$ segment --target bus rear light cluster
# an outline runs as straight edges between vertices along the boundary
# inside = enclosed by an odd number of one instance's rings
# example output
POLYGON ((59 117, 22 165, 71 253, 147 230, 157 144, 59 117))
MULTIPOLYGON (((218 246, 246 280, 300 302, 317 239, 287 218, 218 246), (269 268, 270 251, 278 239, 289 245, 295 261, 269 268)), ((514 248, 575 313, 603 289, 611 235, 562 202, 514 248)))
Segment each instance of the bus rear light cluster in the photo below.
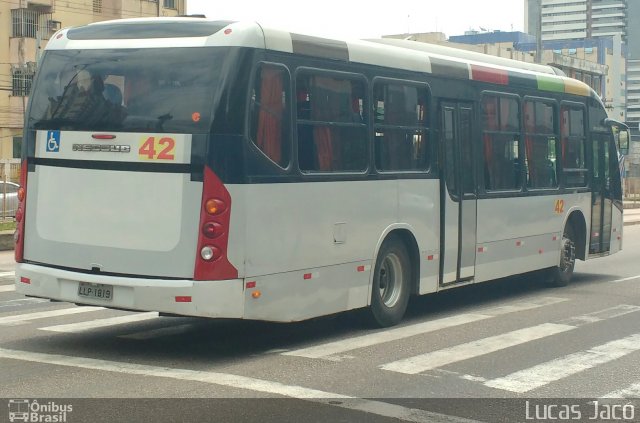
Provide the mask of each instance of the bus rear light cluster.
POLYGON ((220 280, 237 278, 238 272, 227 259, 231 205, 231 197, 224 185, 211 169, 205 166, 204 175, 202 205, 200 216, 198 247, 199 255, 196 259, 194 275, 194 280, 220 280))
POLYGON ((20 187, 17 194, 18 198, 18 207, 16 213, 16 218, 17 226, 14 235, 14 240, 15 244, 14 255, 16 262, 22 262, 24 255, 24 244, 25 222, 26 199, 27 195, 26 189, 27 185, 28 166, 26 160, 23 160, 21 164, 20 177, 20 187))

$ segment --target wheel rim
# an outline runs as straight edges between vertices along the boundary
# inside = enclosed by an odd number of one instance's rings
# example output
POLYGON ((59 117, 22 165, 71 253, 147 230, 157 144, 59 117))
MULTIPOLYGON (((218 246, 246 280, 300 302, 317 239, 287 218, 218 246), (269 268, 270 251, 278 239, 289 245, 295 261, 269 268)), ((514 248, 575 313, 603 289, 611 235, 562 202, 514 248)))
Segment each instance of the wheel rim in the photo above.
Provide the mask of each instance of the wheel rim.
POLYGON ((378 286, 380 297, 384 306, 390 308, 396 305, 400 297, 403 277, 402 265, 399 257, 394 254, 388 254, 384 259, 379 269, 378 282, 379 280, 378 286))
POLYGON ((569 238, 563 235, 562 244, 561 256, 560 265, 560 270, 565 273, 570 271, 573 269, 575 262, 575 243, 569 238))

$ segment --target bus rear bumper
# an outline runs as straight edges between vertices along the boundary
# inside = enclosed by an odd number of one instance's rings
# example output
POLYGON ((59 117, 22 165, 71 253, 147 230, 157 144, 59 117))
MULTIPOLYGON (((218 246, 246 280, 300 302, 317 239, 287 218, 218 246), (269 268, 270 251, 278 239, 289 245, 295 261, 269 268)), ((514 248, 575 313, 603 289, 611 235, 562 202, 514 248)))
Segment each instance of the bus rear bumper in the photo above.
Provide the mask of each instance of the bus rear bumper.
POLYGON ((215 281, 172 280, 134 278, 98 275, 62 270, 33 264, 17 263, 16 268, 16 291, 25 295, 79 304, 137 311, 155 311, 169 314, 216 318, 242 318, 244 313, 244 285, 242 279, 215 281), (106 290, 112 289, 111 299, 94 298, 79 294, 80 283, 97 284, 95 288, 106 290))

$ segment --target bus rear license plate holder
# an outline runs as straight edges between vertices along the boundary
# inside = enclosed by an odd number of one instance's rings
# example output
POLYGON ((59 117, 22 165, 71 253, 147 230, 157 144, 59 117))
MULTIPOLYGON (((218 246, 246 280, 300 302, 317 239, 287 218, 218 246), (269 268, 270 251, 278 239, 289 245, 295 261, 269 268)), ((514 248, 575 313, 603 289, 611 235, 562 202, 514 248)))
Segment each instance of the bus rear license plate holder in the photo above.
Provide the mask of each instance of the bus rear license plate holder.
POLYGON ((113 294, 114 290, 112 285, 101 284, 95 283, 79 282, 78 289, 78 296, 102 301, 111 301, 113 298, 113 294))

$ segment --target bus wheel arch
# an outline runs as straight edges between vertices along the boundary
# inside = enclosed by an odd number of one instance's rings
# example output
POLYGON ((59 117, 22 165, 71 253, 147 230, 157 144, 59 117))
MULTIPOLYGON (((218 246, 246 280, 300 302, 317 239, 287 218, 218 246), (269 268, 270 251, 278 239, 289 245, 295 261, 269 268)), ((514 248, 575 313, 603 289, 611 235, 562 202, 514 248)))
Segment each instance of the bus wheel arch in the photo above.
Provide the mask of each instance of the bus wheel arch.
POLYGON ((576 258, 583 260, 587 260, 587 251, 586 247, 587 237, 587 223, 581 210, 574 210, 569 215, 565 223, 565 228, 570 225, 576 238, 575 239, 575 249, 576 258))
POLYGON ((407 308, 409 297, 417 292, 418 288, 419 262, 419 255, 417 243, 410 231, 403 229, 398 229, 390 232, 386 235, 378 250, 372 272, 372 280, 369 311, 372 323, 377 326, 384 327, 393 326, 400 322, 407 308))

